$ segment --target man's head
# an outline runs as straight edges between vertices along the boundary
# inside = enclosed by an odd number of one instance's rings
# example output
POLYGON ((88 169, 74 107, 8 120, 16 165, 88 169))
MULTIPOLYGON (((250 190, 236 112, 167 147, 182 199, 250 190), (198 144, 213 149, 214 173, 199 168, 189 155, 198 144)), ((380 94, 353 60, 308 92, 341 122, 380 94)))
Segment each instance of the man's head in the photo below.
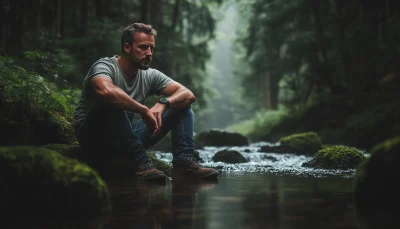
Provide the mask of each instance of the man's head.
POLYGON ((135 23, 128 26, 124 31, 122 35, 121 42, 122 53, 124 54, 137 69, 143 69, 145 70, 149 68, 152 57, 153 52, 155 45, 155 39, 157 35, 157 30, 153 29, 151 25, 147 25, 142 23, 135 23))

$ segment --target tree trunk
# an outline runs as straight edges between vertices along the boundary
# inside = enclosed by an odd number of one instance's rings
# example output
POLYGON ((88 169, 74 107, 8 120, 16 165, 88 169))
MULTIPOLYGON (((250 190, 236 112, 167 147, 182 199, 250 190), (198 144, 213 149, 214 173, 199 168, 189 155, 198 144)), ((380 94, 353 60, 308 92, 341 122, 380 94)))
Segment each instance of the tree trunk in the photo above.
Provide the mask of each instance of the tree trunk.
POLYGON ((10 12, 9 14, 10 9, 5 5, 9 5, 9 0, 5 0, 1 5, 1 13, 0 17, 1 31, 1 35, 0 40, 1 38, 0 49, 0 55, 5 55, 7 52, 8 54, 8 40, 10 24, 10 12))
POLYGON ((41 30, 42 26, 42 14, 43 0, 39 0, 39 4, 36 5, 36 13, 35 18, 36 16, 36 22, 35 29, 37 36, 38 36, 41 30))
POLYGON ((269 109, 274 110, 278 108, 278 101, 279 83, 279 79, 274 75, 273 77, 269 72, 269 83, 268 81, 269 86, 268 95, 269 105, 269 109))
POLYGON ((79 30, 78 35, 82 36, 86 35, 87 26, 88 22, 88 9, 89 1, 81 1, 81 10, 79 30))
POLYGON ((319 77, 323 77, 323 80, 321 79, 324 83, 328 85, 332 85, 332 80, 330 72, 327 68, 329 67, 326 48, 324 42, 323 30, 322 27, 320 13, 320 6, 321 0, 311 0, 311 2, 313 14, 315 25, 316 38, 319 48, 319 50, 322 55, 322 62, 321 66, 318 67, 318 71, 319 77))
POLYGON ((176 28, 179 16, 180 6, 180 0, 175 0, 174 11, 173 9, 171 28, 172 30, 176 30, 174 29, 176 28))
POLYGON ((15 0, 10 2, 9 19, 10 23, 9 24, 8 37, 7 35, 6 45, 10 45, 7 49, 9 54, 18 54, 22 49, 23 28, 24 24, 24 13, 25 9, 23 5, 23 0, 15 0))
POLYGON ((57 36, 60 40, 61 39, 63 38, 64 30, 63 32, 64 27, 63 22, 64 24, 64 0, 58 0, 57 3, 57 9, 56 22, 56 26, 57 36))
POLYGON ((148 23, 148 0, 142 0, 141 3, 141 13, 140 22, 144 23, 148 23))
POLYGON ((98 19, 102 19, 104 15, 103 12, 103 1, 101 0, 96 0, 96 16, 98 19))

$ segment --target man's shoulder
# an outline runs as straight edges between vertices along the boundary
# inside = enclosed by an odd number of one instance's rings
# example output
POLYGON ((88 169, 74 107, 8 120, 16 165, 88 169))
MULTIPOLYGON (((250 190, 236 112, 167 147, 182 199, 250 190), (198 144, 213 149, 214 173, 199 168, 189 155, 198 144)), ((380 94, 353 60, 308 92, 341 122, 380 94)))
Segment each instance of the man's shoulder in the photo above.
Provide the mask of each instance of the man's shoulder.
POLYGON ((103 57, 99 59, 92 65, 100 64, 115 65, 115 57, 103 57))

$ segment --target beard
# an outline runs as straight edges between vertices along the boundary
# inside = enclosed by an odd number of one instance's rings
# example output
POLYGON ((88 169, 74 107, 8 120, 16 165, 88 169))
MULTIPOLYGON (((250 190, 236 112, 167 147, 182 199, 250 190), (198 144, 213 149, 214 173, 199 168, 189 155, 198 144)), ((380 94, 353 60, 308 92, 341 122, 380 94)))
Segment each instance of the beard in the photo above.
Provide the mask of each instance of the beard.
POLYGON ((132 64, 138 69, 145 70, 149 69, 150 67, 151 60, 145 59, 146 58, 140 59, 136 59, 136 58, 132 60, 132 64))

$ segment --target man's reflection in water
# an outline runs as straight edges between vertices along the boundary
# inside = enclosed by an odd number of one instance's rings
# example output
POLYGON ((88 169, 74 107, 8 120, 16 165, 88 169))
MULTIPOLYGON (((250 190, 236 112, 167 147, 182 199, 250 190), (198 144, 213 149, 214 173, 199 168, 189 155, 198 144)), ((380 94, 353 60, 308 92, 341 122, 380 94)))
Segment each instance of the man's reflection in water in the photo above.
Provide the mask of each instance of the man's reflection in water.
POLYGON ((172 176, 172 199, 171 214, 170 221, 165 224, 163 228, 174 229, 191 229, 193 225, 193 215, 194 205, 196 201, 196 194, 201 190, 208 189, 216 185, 218 182, 217 178, 211 178, 200 180, 189 177, 181 176, 178 172, 178 174, 173 171, 172 176))
POLYGON ((209 189, 218 183, 218 179, 194 180, 189 177, 173 176, 171 183, 171 195, 169 195, 168 184, 139 181, 132 183, 132 180, 123 182, 119 181, 110 184, 110 191, 112 198, 113 209, 110 221, 105 225, 104 229, 116 229, 120 228, 133 229, 181 229, 192 228, 193 224, 193 210, 196 199, 196 193, 200 190, 209 189))

